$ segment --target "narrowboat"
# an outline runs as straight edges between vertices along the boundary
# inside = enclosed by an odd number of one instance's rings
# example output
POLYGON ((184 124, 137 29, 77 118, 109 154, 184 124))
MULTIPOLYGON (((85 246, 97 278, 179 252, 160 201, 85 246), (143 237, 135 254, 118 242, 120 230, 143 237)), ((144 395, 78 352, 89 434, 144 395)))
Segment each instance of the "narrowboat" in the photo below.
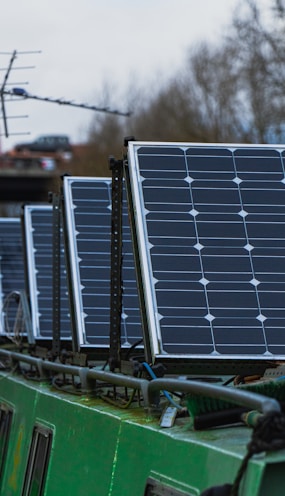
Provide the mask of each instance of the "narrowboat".
POLYGON ((63 175, 57 190, 51 192, 45 203, 23 204, 20 216, 0 218, 0 288, 2 309, 0 324, 0 494, 4 496, 278 496, 283 494, 285 483, 285 277, 285 146, 273 145, 211 144, 165 142, 142 142, 126 137, 122 158, 109 158, 110 177, 86 177, 63 175))

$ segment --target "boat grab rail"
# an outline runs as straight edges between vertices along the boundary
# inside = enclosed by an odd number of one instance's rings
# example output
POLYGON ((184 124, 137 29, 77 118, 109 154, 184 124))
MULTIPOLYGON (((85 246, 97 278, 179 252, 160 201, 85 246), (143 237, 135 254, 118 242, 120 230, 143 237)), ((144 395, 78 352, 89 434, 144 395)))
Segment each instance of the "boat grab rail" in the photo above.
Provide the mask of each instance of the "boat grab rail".
POLYGON ((159 395, 160 391, 191 393, 231 402, 250 409, 259 411, 264 414, 277 413, 281 412, 281 407, 278 401, 274 399, 255 392, 243 391, 236 388, 216 385, 199 381, 174 379, 168 378, 148 380, 125 375, 120 373, 109 372, 92 368, 69 365, 67 365, 15 352, 0 348, 0 355, 6 356, 11 362, 12 367, 21 362, 27 363, 36 367, 41 378, 49 378, 45 371, 50 371, 79 377, 81 381, 83 391, 87 393, 93 391, 95 383, 99 380, 117 386, 140 390, 143 396, 144 404, 146 408, 159 406, 159 395))
POLYGON ((148 383, 149 402, 150 401, 153 393, 161 390, 166 390, 170 392, 177 392, 192 393, 230 402, 248 408, 252 410, 256 410, 264 414, 275 413, 281 412, 281 407, 278 401, 273 398, 267 397, 258 393, 241 390, 233 387, 219 386, 209 383, 190 380, 166 379, 157 379, 148 383))

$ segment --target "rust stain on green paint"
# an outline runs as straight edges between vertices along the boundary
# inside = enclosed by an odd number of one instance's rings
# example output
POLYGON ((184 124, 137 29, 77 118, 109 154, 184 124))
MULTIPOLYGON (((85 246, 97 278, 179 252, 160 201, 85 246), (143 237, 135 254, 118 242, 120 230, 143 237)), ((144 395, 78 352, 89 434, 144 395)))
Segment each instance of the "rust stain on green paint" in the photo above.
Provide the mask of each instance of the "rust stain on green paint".
POLYGON ((17 491, 18 481, 18 479, 17 474, 20 466, 21 458, 20 451, 21 453, 21 448, 23 437, 24 429, 22 425, 20 428, 16 445, 13 458, 13 470, 9 478, 8 482, 9 488, 15 490, 13 491, 17 491))

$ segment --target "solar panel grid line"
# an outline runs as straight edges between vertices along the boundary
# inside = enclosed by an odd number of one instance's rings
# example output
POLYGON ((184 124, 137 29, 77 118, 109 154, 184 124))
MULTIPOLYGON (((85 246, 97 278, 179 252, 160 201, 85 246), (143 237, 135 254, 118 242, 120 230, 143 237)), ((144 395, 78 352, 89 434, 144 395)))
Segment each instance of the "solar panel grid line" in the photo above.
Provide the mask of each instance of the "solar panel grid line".
MULTIPOLYGON (((244 232, 245 234, 245 238, 247 242, 245 246, 248 252, 248 256, 249 258, 251 271, 253 276, 251 282, 255 290, 255 295, 259 314, 256 318, 261 322, 262 329, 264 341, 266 348, 266 350, 263 355, 270 354, 268 347, 266 333, 264 324, 265 318, 262 312, 262 308, 259 296, 259 292, 257 288, 260 282, 257 278, 255 273, 255 269, 252 256, 252 251, 250 243, 251 239, 248 232, 248 228, 246 220, 248 213, 246 210, 246 205, 244 205, 242 193, 241 188, 242 181, 237 181, 237 186, 241 208, 239 214, 242 218, 244 232)), ((238 177, 238 170, 236 162, 233 156, 233 161, 234 169, 237 179, 238 177)))
MULTIPOLYGON (((110 338, 110 309, 111 287, 110 283, 111 271, 111 232, 112 184, 110 178, 66 177, 64 181, 64 204, 68 239, 71 274, 72 295, 74 306, 74 319, 76 346, 80 349, 89 348, 98 349, 103 348, 108 349, 110 338)), ((130 238, 130 231, 127 220, 127 209, 123 207, 123 297, 121 331, 121 346, 128 348, 141 337, 140 314, 135 277, 134 263, 130 238)))
MULTIPOLYGON (((219 333, 224 315, 219 314, 221 307, 219 293, 210 291, 212 279, 208 281, 214 273, 225 282, 227 271, 241 275, 250 275, 249 283, 252 287, 244 294, 244 289, 236 292, 241 302, 245 294, 251 296, 257 314, 251 317, 263 332, 257 340, 255 357, 265 358, 267 353, 271 356, 276 356, 277 338, 272 339, 270 320, 279 318, 278 313, 282 312, 281 301, 283 292, 271 294, 281 295, 274 308, 272 298, 267 306, 263 296, 271 292, 260 290, 264 275, 270 275, 266 282, 273 284, 275 279, 284 286, 284 257, 279 256, 274 259, 265 249, 264 243, 268 249, 277 242, 279 249, 284 248, 284 238, 277 236, 279 227, 282 229, 282 221, 278 224, 275 217, 273 223, 271 213, 279 209, 278 216, 284 212, 284 147, 266 146, 224 145, 225 149, 220 152, 221 145, 146 143, 129 143, 129 154, 131 185, 135 204, 137 232, 141 242, 139 249, 143 253, 141 266, 149 268, 153 273, 150 277, 143 268, 144 283, 151 334, 150 338, 154 354, 174 354, 162 348, 164 344, 162 335, 166 317, 160 314, 157 305, 158 292, 155 287, 158 283, 153 283, 152 277, 157 278, 156 269, 161 276, 161 267, 157 267, 158 254, 167 239, 167 233, 162 237, 157 236, 154 243, 153 234, 149 229, 151 215, 154 223, 166 212, 172 212, 173 218, 178 210, 173 207, 177 202, 179 215, 188 209, 195 233, 197 254, 196 270, 186 274, 201 274, 200 283, 204 286, 205 296, 204 302, 206 314, 199 316, 209 321, 209 326, 213 331, 214 351, 217 345, 219 355, 225 357, 224 348, 234 346, 226 342, 226 335, 223 336, 224 342, 220 347, 219 333), (156 197, 152 199, 148 183, 153 187, 161 173, 161 182, 172 175, 187 182, 191 201, 181 199, 181 187, 175 200, 174 187, 171 192, 168 184, 163 193, 156 189, 156 197), (229 190, 224 194, 224 174, 222 186, 217 179, 214 187, 203 191, 199 185, 194 189, 199 180, 200 163, 195 159, 203 157, 204 174, 210 171, 209 176, 215 170, 219 173, 227 171, 229 190), (222 231, 217 239, 213 235, 219 223, 210 223, 209 209, 239 216, 235 223, 224 222, 222 231), (224 244, 222 256, 225 269, 212 270, 215 258, 211 252, 214 246, 218 247, 224 244), (225 248, 231 250, 236 246, 246 252, 239 260, 239 264, 247 264, 234 270, 231 260, 235 258, 233 253, 225 253, 225 248), (252 173, 261 169, 264 175, 261 189, 259 173, 256 181, 249 188, 242 174, 246 172, 252 179, 252 173), (255 218, 251 223, 251 216, 255 214, 263 215, 267 208, 266 230, 261 222, 259 228, 255 218), (264 176, 266 172, 272 180, 272 168, 276 173, 276 182, 271 182, 266 190, 264 176), (208 215, 207 222, 201 220, 205 210, 208 215), (148 250, 144 249, 149 243, 155 245, 148 250), (185 160, 187 164, 187 175, 184 174, 185 160), (157 257, 151 254, 157 248, 157 257), (265 271, 260 265, 268 267, 265 271), (234 194, 234 201, 229 200, 234 194), (211 244, 212 236, 215 241, 211 244), (158 313, 159 319, 154 318, 158 313), (172 201, 170 193, 174 195, 172 201)), ((245 340, 239 354, 244 357, 247 353, 246 347, 254 346, 245 340)), ((225 286, 224 297, 229 299, 229 295, 234 293, 225 286)), ((229 315, 236 306, 232 303, 233 308, 228 307, 229 315)), ((193 234, 188 238, 190 246, 193 240, 193 234)), ((169 222, 171 236, 173 223, 169 222)), ((180 234, 178 229, 176 235, 180 241, 180 234)), ((208 334, 207 344, 211 343, 208 334)), ((175 258, 168 257, 173 263, 175 258)), ((191 259, 184 258, 184 262, 191 259)))
MULTIPOLYGON (((243 210, 241 211, 242 215, 243 213, 245 214, 241 216, 245 217, 247 215, 245 211, 243 210)), ((240 198, 240 202, 242 206, 242 198, 240 198)), ((240 181, 237 181, 238 186, 240 183, 240 181)), ((245 226, 245 232, 246 230, 246 224, 245 226)), ((252 267, 252 272, 253 270, 253 265, 252 267)), ((258 300, 258 296, 257 294, 257 298, 258 300)))
POLYGON ((192 182, 192 177, 189 175, 186 158, 185 156, 185 172, 186 176, 185 180, 189 186, 189 202, 192 207, 189 213, 193 218, 196 239, 196 243, 194 246, 198 252, 200 266, 201 278, 199 281, 203 286, 204 292, 206 311, 205 319, 209 321, 211 337, 211 342, 213 349, 212 353, 213 355, 217 353, 215 344, 213 322, 214 318, 211 312, 209 301, 209 294, 207 290, 208 279, 206 277, 202 256, 202 245, 200 241, 199 233, 197 223, 197 218, 198 212, 195 208, 195 203, 191 186, 192 182))

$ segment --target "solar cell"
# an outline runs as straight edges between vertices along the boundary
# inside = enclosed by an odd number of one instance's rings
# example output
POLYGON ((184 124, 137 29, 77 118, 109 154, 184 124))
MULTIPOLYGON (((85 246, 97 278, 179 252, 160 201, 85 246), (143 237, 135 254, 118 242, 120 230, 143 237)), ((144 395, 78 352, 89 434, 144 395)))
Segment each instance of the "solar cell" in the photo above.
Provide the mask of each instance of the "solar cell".
MULTIPOLYGON (((112 187, 110 178, 103 178, 71 177, 65 176, 63 185, 65 221, 67 237, 68 253, 71 281, 71 295, 74 312, 74 338, 77 342, 76 346, 78 350, 88 347, 103 349, 108 349, 110 340, 110 308, 111 248, 111 201, 112 187)), ((122 268, 123 290, 123 298, 121 328, 121 347, 128 348, 142 337, 138 294, 137 290, 131 239, 126 203, 124 199, 123 206, 123 264, 122 268)))
MULTIPOLYGON (((25 286, 24 269, 21 228, 20 220, 17 218, 10 218, 0 218, 0 293, 1 309, 5 300, 10 293, 14 291, 19 291, 23 290, 25 286)), ((0 334, 6 334, 6 331, 11 331, 15 322, 17 306, 11 301, 8 308, 8 318, 6 321, 6 314, 1 312, 0 327, 0 334)))
MULTIPOLYGON (((25 205, 23 213, 24 217, 25 248, 27 272, 26 276, 31 309, 33 333, 36 340, 52 339, 53 335, 53 210, 51 205, 25 205)), ((60 290, 61 294, 60 303, 60 333, 62 339, 71 339, 71 327, 67 281, 65 260, 63 238, 61 242, 60 279, 60 290)))
POLYGON ((225 359, 285 359, 285 188, 284 147, 264 146, 129 142, 128 155, 129 185, 134 206, 134 219, 144 294, 142 301, 147 324, 145 330, 149 361, 160 358, 169 359, 218 358, 225 359))

